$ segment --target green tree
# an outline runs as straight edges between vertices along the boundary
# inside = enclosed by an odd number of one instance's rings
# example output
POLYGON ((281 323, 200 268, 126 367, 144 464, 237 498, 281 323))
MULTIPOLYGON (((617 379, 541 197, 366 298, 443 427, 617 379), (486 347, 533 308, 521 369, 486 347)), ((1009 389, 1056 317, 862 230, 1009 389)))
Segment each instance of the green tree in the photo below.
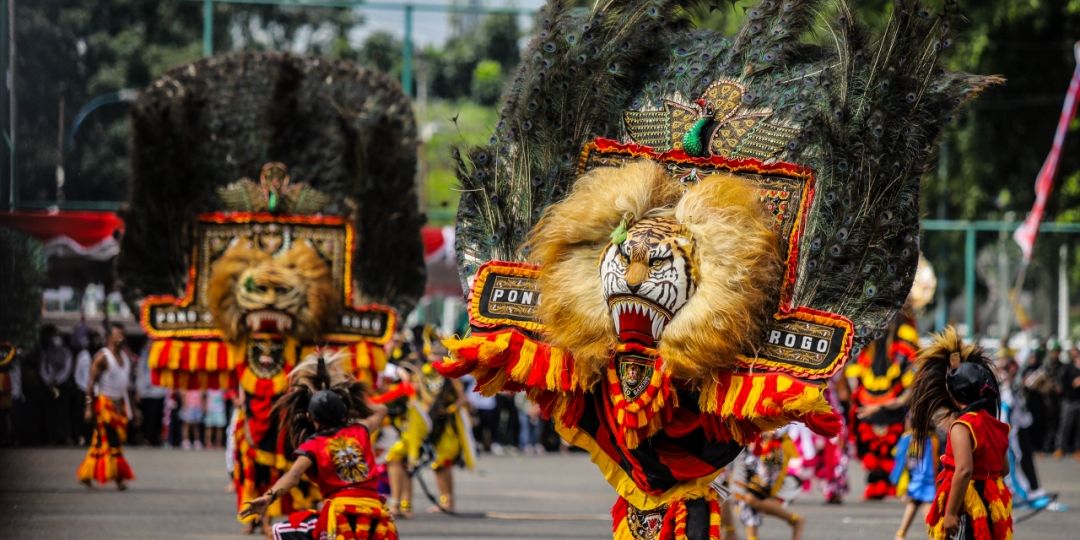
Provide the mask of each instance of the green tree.
POLYGON ((473 72, 471 87, 471 95, 474 100, 483 105, 494 105, 498 100, 502 89, 503 73, 501 64, 494 60, 483 60, 477 64, 473 72))
POLYGON ((388 74, 396 80, 400 80, 402 68, 402 53, 403 47, 402 42, 389 32, 379 31, 369 35, 358 53, 356 60, 363 66, 381 71, 388 74))
POLYGON ((45 259, 40 242, 19 232, 0 226, 0 251, 5 255, 0 261, 0 281, 4 282, 4 287, 0 288, 0 305, 5 306, 0 312, 0 342, 7 341, 25 349, 31 349, 35 345, 41 314, 41 287, 45 274, 45 259))
POLYGON ((443 49, 436 54, 429 57, 429 63, 432 67, 432 92, 435 96, 448 99, 454 99, 466 96, 471 88, 472 71, 481 59, 477 51, 476 41, 467 36, 456 36, 449 39, 443 49))
POLYGON ((520 60, 520 51, 518 45, 520 34, 517 15, 506 13, 496 13, 488 16, 483 20, 478 31, 479 51, 483 58, 498 62, 501 66, 503 72, 510 73, 520 60))
MULTIPOLYGON (((64 131, 69 130, 79 109, 96 96, 126 88, 140 89, 169 68, 200 57, 203 25, 201 5, 193 2, 160 2, 152 0, 42 0, 16 3, 15 28, 17 51, 15 82, 18 102, 16 175, 21 199, 57 199, 56 166, 63 164, 65 172, 64 197, 73 200, 124 200, 130 171, 127 159, 128 132, 126 104, 115 104, 98 109, 80 126, 72 147, 61 150, 64 131)), ((216 5, 213 43, 218 51, 242 49, 281 49, 318 54, 348 54, 348 48, 343 46, 348 29, 362 21, 359 15, 351 10, 242 5, 216 5)), ((2 182, 5 201, 8 182, 2 182)))
POLYGON ((479 63, 484 60, 493 60, 501 65, 503 73, 510 73, 521 57, 517 42, 520 32, 518 28, 516 16, 508 14, 493 14, 484 18, 475 31, 458 31, 450 37, 441 51, 428 51, 426 59, 432 67, 432 93, 437 97, 455 99, 467 96, 471 92, 474 71, 479 63))

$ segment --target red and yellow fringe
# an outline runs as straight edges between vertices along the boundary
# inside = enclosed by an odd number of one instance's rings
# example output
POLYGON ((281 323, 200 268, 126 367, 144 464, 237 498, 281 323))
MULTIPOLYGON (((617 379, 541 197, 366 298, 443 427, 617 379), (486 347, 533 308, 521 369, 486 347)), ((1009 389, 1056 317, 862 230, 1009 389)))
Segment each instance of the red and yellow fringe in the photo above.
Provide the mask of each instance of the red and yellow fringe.
MULTIPOLYGON (((230 344, 215 340, 162 339, 152 343, 148 358, 153 383, 162 387, 186 390, 221 389, 234 388, 239 384, 248 392, 270 392, 276 394, 284 392, 288 386, 287 374, 302 358, 320 348, 313 345, 302 346, 298 356, 296 342, 288 340, 284 349, 285 365, 283 370, 270 379, 262 379, 246 368, 247 343, 230 344)), ((388 361, 385 352, 376 342, 359 341, 350 343, 322 345, 322 349, 345 349, 350 353, 353 375, 359 380, 373 386, 388 361)))
POLYGON ((433 364, 442 376, 457 378, 470 373, 477 379, 476 391, 486 395, 493 395, 501 391, 527 391, 530 398, 540 406, 544 417, 553 418, 567 425, 575 424, 583 411, 585 390, 575 373, 573 357, 566 351, 534 339, 516 328, 504 328, 490 332, 475 332, 467 338, 449 338, 442 341, 451 356, 433 364))
MULTIPOLYGON (((974 482, 969 482, 962 505, 961 512, 969 517, 969 525, 973 531, 975 540, 1011 540, 1013 536, 1013 529, 1011 493, 1005 485, 1001 477, 985 481, 982 495, 975 489, 974 482)), ((938 476, 936 497, 927 514, 928 533, 931 540, 946 540, 947 536, 944 529, 944 514, 953 473, 952 469, 944 469, 938 476)))
POLYGON ((828 437, 837 435, 841 427, 841 419, 824 397, 823 389, 820 385, 807 383, 783 374, 776 373, 758 374, 725 373, 718 376, 716 380, 701 389, 699 397, 699 409, 706 414, 702 419, 703 426, 711 439, 722 440, 733 439, 741 444, 749 442, 762 432, 776 429, 794 421, 802 422, 815 432, 828 437))
POLYGON ((161 339, 153 341, 148 356, 148 364, 151 369, 153 383, 162 387, 186 390, 234 388, 237 383, 235 370, 238 359, 231 353, 230 348, 221 341, 205 340, 161 339))
POLYGON ((574 371, 574 360, 568 352, 534 339, 517 329, 508 328, 489 332, 474 332, 472 336, 464 338, 450 338, 442 341, 450 353, 450 357, 436 363, 435 367, 442 375, 455 378, 472 372, 477 378, 479 391, 489 395, 505 390, 516 391, 528 388, 548 391, 565 392, 583 390, 574 371))

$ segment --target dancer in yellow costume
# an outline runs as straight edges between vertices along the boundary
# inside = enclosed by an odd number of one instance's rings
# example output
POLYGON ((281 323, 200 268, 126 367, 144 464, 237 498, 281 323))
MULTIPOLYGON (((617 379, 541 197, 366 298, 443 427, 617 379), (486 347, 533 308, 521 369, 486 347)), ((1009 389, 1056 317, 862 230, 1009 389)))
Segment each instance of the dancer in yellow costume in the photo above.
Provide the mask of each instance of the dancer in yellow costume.
MULTIPOLYGON (((390 421, 401 437, 388 450, 386 458, 391 487, 391 508, 395 515, 406 518, 412 515, 412 475, 416 474, 418 467, 430 466, 435 474, 438 492, 438 502, 429 511, 454 511, 453 482, 453 465, 460 465, 472 470, 475 463, 475 449, 464 390, 459 381, 443 377, 427 361, 417 366, 415 360, 421 355, 415 355, 412 362, 405 362, 398 366, 399 383, 387 394, 393 393, 400 405, 391 408, 397 412, 390 421), (431 454, 425 457, 425 445, 431 454)), ((440 359, 443 354, 428 352, 424 355, 431 361, 440 359)), ((431 342, 425 339, 423 351, 432 351, 431 342)))

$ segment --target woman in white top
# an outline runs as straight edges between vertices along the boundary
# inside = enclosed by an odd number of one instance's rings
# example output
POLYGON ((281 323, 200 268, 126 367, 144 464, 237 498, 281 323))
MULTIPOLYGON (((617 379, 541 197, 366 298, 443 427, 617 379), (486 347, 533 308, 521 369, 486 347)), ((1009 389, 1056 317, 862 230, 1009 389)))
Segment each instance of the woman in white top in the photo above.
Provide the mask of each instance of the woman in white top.
POLYGON ((85 417, 94 427, 91 444, 85 459, 77 470, 78 480, 89 487, 93 479, 102 484, 115 480, 119 490, 126 490, 126 482, 134 478, 133 472, 123 455, 122 446, 126 439, 128 421, 132 415, 130 395, 132 361, 121 349, 124 339, 123 327, 115 323, 110 326, 105 348, 101 349, 93 358, 87 390, 85 417))

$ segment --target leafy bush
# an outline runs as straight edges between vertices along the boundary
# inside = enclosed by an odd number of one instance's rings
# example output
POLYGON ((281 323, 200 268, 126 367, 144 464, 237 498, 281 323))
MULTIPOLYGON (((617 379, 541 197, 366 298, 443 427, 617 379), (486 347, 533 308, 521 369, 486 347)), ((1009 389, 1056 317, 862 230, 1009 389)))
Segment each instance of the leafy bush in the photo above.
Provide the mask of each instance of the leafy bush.
POLYGON ((498 100, 501 90, 503 79, 503 73, 501 64, 493 60, 485 60, 478 63, 474 69, 472 75, 471 94, 474 100, 483 105, 494 105, 498 100))

